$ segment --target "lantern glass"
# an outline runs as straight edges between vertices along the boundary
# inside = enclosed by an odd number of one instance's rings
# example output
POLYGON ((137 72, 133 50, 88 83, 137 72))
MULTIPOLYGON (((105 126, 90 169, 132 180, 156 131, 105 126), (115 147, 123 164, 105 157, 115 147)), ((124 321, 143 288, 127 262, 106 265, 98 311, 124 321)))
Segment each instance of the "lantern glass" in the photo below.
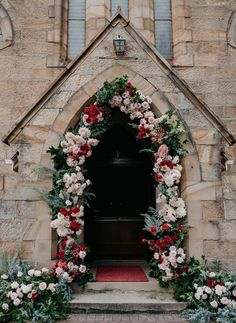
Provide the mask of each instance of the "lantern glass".
POLYGON ((119 35, 118 38, 113 40, 113 44, 116 54, 116 55, 120 56, 125 54, 126 46, 126 41, 125 39, 121 39, 119 35))

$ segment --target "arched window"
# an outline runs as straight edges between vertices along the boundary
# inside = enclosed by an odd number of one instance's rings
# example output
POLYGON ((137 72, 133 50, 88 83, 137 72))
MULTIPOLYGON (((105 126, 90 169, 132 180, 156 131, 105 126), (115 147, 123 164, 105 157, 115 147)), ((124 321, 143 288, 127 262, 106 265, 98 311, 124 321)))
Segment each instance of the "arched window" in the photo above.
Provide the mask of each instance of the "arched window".
POLYGON ((121 6, 122 13, 123 11, 124 16, 128 17, 129 15, 129 1, 127 0, 111 0, 111 12, 112 16, 116 13, 118 5, 120 8, 121 6))
POLYGON ((85 30, 86 8, 86 1, 84 0, 69 0, 68 5, 69 3, 68 14, 68 58, 71 59, 75 58, 83 49, 85 45, 85 30))
POLYGON ((172 42, 172 25, 171 4, 171 0, 154 0, 154 16, 155 38, 155 46, 162 56, 166 58, 167 59, 171 59, 173 55, 172 42))

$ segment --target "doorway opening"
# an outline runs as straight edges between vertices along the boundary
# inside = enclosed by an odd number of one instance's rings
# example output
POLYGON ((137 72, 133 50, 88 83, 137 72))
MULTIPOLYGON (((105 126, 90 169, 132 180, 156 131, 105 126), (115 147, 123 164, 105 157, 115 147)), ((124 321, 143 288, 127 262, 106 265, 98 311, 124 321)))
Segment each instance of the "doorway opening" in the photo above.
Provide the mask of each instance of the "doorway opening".
POLYGON ((92 253, 91 256, 92 260, 107 259, 147 259, 147 249, 142 245, 141 241, 146 235, 143 230, 144 224, 144 219, 141 214, 146 212, 149 206, 155 206, 155 189, 153 179, 151 175, 153 162, 149 156, 145 153, 140 153, 140 150, 144 148, 136 139, 132 129, 128 125, 128 118, 118 111, 116 111, 112 120, 112 124, 109 130, 101 137, 99 145, 93 150, 93 154, 88 160, 85 167, 88 171, 88 177, 92 182, 92 192, 97 196, 91 201, 90 208, 85 211, 85 241, 91 248, 92 253))

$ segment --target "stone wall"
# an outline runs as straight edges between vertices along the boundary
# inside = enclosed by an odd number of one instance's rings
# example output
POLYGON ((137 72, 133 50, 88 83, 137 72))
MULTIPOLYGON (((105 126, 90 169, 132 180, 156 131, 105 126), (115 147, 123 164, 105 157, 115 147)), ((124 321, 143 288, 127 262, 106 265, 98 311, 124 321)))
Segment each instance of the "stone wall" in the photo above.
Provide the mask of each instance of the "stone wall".
MULTIPOLYGON (((187 202, 190 223, 193 227, 188 244, 189 253, 199 256, 204 252, 210 259, 220 258, 227 267, 236 268, 236 263, 232 260, 236 255, 236 239, 233 234, 236 228, 235 166, 230 164, 222 173, 220 151, 224 151, 229 160, 235 160, 235 147, 229 149, 218 133, 169 77, 162 64, 131 30, 124 34, 128 44, 128 59, 116 59, 112 46, 112 39, 118 34, 116 29, 112 33, 108 33, 91 48, 71 72, 69 78, 64 80, 45 102, 40 110, 27 124, 10 146, 0 142, 0 160, 1 166, 0 189, 0 250, 13 250, 17 247, 22 247, 27 257, 35 260, 42 259, 46 262, 50 261, 52 239, 47 208, 33 187, 50 187, 51 183, 39 177, 34 168, 41 163, 50 165, 49 157, 45 153, 47 147, 58 142, 57 133, 64 131, 78 118, 81 106, 93 95, 106 79, 111 80, 118 75, 127 73, 134 84, 152 96, 157 110, 164 111, 171 105, 186 123, 186 128, 193 145, 189 147, 190 152, 183 162, 185 169, 181 188, 183 196, 187 202), (10 165, 4 162, 19 150, 19 173, 13 172, 10 165)), ((236 49, 227 44, 227 35, 228 21, 236 5, 234 0, 173 0, 172 4, 173 18, 173 38, 174 50, 173 65, 182 79, 192 88, 194 93, 214 111, 232 132, 236 134, 235 104, 236 100, 236 49)), ((60 12, 67 9, 65 1, 44 0, 40 1, 32 0, 19 1, 13 0, 2 0, 0 3, 7 8, 14 30, 14 44, 0 51, 0 108, 1 136, 5 135, 10 127, 30 108, 63 70, 66 47, 59 36, 64 23, 60 21, 60 12)), ((109 18, 108 10, 109 1, 92 1, 88 1, 89 15, 87 19, 87 42, 101 29, 109 18), (91 17, 95 9, 97 17, 91 17), (94 2, 97 7, 92 8, 94 2)), ((145 1, 145 8, 150 2, 150 9, 145 11, 147 15, 145 25, 140 16, 142 2, 130 1, 131 22, 144 37, 153 43, 153 15, 151 1, 145 1)), ((121 36, 124 31, 118 25, 121 36)))

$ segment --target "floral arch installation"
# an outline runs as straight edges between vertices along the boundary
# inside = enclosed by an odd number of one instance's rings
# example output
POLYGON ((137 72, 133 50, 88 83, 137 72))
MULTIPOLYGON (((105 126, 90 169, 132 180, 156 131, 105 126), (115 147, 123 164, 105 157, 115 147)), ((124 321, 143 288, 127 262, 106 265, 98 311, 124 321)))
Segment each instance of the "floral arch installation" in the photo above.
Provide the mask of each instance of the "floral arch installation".
POLYGON ((152 276, 156 277, 162 286, 173 288, 177 300, 185 301, 196 310, 188 312, 188 318, 193 318, 194 322, 202 322, 201 317, 212 319, 234 315, 233 322, 236 317, 236 281, 232 275, 219 270, 217 266, 209 268, 204 257, 201 262, 193 257, 187 258, 183 245, 183 241, 188 232, 189 228, 185 221, 186 215, 185 203, 180 196, 178 185, 180 181, 182 168, 180 164, 181 158, 187 154, 182 135, 184 131, 182 123, 171 110, 161 116, 155 116, 151 109, 152 100, 131 84, 126 76, 121 76, 110 82, 105 82, 88 105, 83 109, 80 120, 76 127, 63 135, 58 147, 50 147, 49 151, 54 162, 52 191, 42 194, 51 209, 51 227, 56 230, 59 237, 57 259, 53 267, 54 274, 58 279, 62 279, 69 283, 74 280, 81 284, 85 284, 92 276, 85 264, 85 258, 89 249, 82 241, 84 205, 88 205, 92 195, 90 190, 91 182, 86 178, 85 161, 91 156, 93 147, 99 144, 99 138, 110 128, 110 121, 115 110, 119 110, 128 116, 131 126, 136 130, 137 140, 145 142, 146 152, 152 154, 154 162, 153 167, 153 177, 159 193, 158 200, 158 210, 150 207, 144 215, 145 223, 144 229, 149 233, 150 239, 143 239, 142 243, 147 244, 153 255, 150 263, 152 276))
POLYGON ((59 250, 57 254, 58 260, 55 265, 56 275, 67 277, 69 282, 75 279, 87 280, 89 273, 83 262, 87 252, 87 247, 82 243, 81 238, 84 223, 83 218, 84 206, 89 204, 92 195, 90 191, 91 181, 85 178, 85 170, 83 166, 87 158, 91 156, 93 147, 99 144, 99 137, 110 128, 110 122, 114 110, 118 109, 129 117, 131 126, 137 130, 137 140, 145 142, 146 152, 152 154, 154 158, 153 175, 160 192, 158 200, 160 207, 158 211, 150 207, 145 217, 145 228, 154 238, 149 240, 143 240, 153 252, 153 259, 151 263, 154 275, 161 279, 163 283, 172 281, 185 266, 186 255, 182 247, 182 242, 188 230, 187 226, 181 223, 186 214, 185 203, 179 195, 178 184, 180 180, 182 167, 179 161, 186 153, 180 138, 183 128, 181 121, 170 111, 164 115, 156 117, 151 109, 152 100, 131 84, 125 75, 110 83, 105 82, 102 88, 96 93, 95 97, 83 111, 78 125, 66 133, 57 148, 51 146, 49 150, 54 161, 54 187, 46 196, 52 211, 51 227, 56 230, 59 237, 59 250))

